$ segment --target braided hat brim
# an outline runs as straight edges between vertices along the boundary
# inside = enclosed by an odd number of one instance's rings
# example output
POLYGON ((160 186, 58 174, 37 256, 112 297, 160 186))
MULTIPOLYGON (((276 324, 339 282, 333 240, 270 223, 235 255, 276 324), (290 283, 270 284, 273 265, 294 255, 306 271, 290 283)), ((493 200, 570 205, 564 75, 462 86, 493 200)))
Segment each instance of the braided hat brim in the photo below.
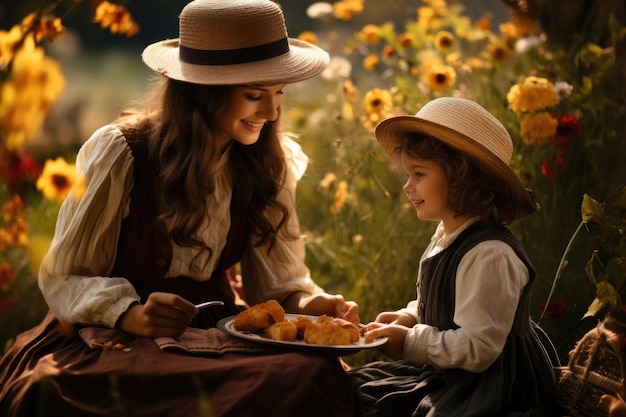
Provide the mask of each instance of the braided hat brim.
POLYGON ((220 65, 199 65, 182 62, 179 56, 179 39, 166 40, 149 45, 142 53, 142 58, 146 65, 163 76, 180 81, 205 85, 269 84, 287 84, 305 80, 313 77, 321 72, 328 66, 329 56, 327 52, 312 44, 297 39, 289 38, 289 51, 284 54, 271 58, 259 61, 238 64, 220 65))

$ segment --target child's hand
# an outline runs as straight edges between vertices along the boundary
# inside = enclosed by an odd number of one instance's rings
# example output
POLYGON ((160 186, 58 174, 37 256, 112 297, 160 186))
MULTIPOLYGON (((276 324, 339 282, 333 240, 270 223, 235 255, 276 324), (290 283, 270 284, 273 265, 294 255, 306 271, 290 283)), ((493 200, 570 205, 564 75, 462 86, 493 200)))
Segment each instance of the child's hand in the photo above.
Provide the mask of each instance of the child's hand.
POLYGON ((379 323, 388 324, 396 324, 401 325, 407 327, 413 327, 416 323, 415 319, 410 315, 405 313, 395 312, 382 312, 377 316, 375 321, 379 323))
POLYGON ((619 398, 615 397, 611 395, 605 394, 600 398, 599 405, 601 409, 607 412, 607 417, 622 417, 626 416, 626 404, 619 398))
POLYGON ((392 359, 396 360, 404 358, 404 342, 409 329, 408 327, 396 324, 385 324, 377 322, 373 322, 365 326, 361 329, 361 333, 367 340, 371 340, 382 337, 388 337, 388 341, 383 345, 379 349, 392 359))

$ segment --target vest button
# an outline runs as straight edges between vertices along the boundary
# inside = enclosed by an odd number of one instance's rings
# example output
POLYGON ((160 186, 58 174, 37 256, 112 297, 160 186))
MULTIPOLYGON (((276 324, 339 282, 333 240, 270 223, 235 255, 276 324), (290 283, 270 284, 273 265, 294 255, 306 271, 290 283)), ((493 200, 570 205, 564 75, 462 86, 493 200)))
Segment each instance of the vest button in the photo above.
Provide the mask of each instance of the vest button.
POLYGON ((422 302, 419 303, 419 308, 423 310, 425 308, 425 304, 422 302))
POLYGON ((163 268, 164 267, 166 263, 165 260, 161 259, 157 259, 156 261, 156 265, 161 268, 163 268))

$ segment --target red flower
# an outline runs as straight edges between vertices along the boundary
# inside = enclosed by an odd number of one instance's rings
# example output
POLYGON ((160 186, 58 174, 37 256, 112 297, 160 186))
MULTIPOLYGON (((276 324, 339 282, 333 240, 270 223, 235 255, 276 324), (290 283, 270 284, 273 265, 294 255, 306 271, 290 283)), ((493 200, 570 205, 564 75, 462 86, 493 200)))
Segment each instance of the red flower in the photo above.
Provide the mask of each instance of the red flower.
POLYGON ((11 151, 5 154, 3 160, 0 164, 0 177, 4 178, 7 185, 13 192, 17 192, 21 191, 24 182, 28 182, 35 183, 41 172, 41 168, 28 151, 22 150, 20 151, 11 151))
MULTIPOLYGON (((545 319, 554 319, 563 316, 567 312, 568 308, 567 304, 565 302, 558 300, 552 300, 548 305, 545 315, 545 319)), ((546 302, 542 302, 538 304, 538 312, 541 317, 546 307, 546 302)))
POLYGON ((555 148, 562 153, 566 153, 571 149, 573 142, 581 136, 581 131, 580 122, 573 115, 564 115, 559 118, 557 128, 556 135, 555 148))
POLYGON ((541 172, 544 177, 551 179, 556 175, 560 175, 565 171, 566 165, 564 157, 560 155, 556 155, 553 160, 547 159, 547 158, 543 160, 541 168, 541 172), (556 173, 554 172, 556 167, 556 173))

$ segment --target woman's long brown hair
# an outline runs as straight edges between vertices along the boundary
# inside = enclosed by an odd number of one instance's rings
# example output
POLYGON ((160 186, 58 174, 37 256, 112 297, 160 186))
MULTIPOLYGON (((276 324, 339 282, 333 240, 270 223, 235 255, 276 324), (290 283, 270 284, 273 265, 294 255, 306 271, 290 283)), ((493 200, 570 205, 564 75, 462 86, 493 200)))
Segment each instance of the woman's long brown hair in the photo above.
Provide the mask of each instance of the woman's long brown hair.
MULTIPOLYGON (((170 239, 180 246, 196 246, 214 252, 194 235, 207 215, 207 197, 215 191, 216 167, 222 152, 214 138, 217 119, 233 86, 201 86, 163 78, 156 85, 147 99, 145 109, 141 112, 128 112, 116 121, 123 129, 137 129, 146 133, 150 164, 153 168, 157 202, 159 213, 157 226, 166 243, 170 239)), ((229 167, 233 180, 233 202, 244 210, 243 218, 233 221, 245 221, 246 230, 256 235, 256 246, 269 242, 270 249, 281 227, 286 223, 289 213, 286 207, 275 199, 284 181, 286 170, 283 151, 279 139, 277 121, 266 123, 257 142, 252 145, 244 145, 232 140, 229 152, 229 167), (267 214, 271 211, 279 211, 278 222, 272 222, 267 214)))

